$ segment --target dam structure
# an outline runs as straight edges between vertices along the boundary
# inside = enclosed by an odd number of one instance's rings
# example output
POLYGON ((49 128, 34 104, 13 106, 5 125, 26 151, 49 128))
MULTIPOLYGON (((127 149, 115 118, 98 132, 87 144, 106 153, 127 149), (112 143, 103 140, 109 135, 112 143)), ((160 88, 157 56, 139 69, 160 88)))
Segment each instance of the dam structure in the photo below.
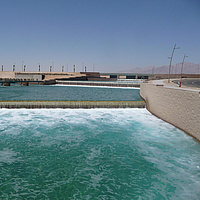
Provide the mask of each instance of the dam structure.
POLYGON ((146 108, 154 115, 182 130, 190 135, 199 141, 200 141, 200 89, 196 88, 178 87, 178 85, 172 83, 168 84, 166 80, 157 80, 141 83, 140 90, 140 96, 145 100, 146 104, 146 108))
MULTIPOLYGON (((135 81, 129 78, 137 78, 141 79, 144 76, 140 75, 131 76, 123 74, 119 75, 111 74, 102 74, 102 75, 98 72, 78 72, 74 73, 70 72, 20 72, 15 71, 11 72, 0 72, 0 82, 2 86, 10 86, 13 84, 20 84, 24 86, 35 85, 53 85, 80 86, 92 86, 121 87, 129 87, 131 88, 140 87, 140 81, 135 81), (125 79, 127 81, 121 81, 125 79)), ((15 99, 9 99, 0 101, 0 108, 11 108, 9 109, 18 108, 24 108, 28 109, 39 108, 60 108, 64 109, 69 108, 83 108, 87 109, 92 108, 145 108, 145 102, 141 100, 137 101, 117 100, 108 100, 110 99, 103 100, 90 100, 85 99, 80 101, 81 100, 56 100, 49 99, 45 100, 41 99, 34 100, 30 99, 29 100, 15 99)))
POLYGON ((145 103, 140 97, 138 88, 130 87, 99 87, 95 86, 93 87, 85 85, 65 85, 61 84, 49 85, 31 85, 27 87, 16 84, 10 87, 5 86, 1 86, 0 108, 15 109, 24 108, 29 109, 46 108, 59 108, 63 109, 72 108, 82 108, 86 109, 95 108, 145 108, 145 103))
POLYGON ((85 85, 100 86, 100 85, 116 87, 139 87, 139 83, 133 83, 133 79, 139 81, 143 79, 148 79, 152 76, 150 75, 141 74, 123 73, 119 73, 117 74, 111 73, 87 72, 31 72, 11 71, 4 71, 0 72, 0 82, 2 86, 9 86, 13 83, 20 83, 27 86, 30 84, 51 85, 55 84, 78 85, 80 84, 85 85))

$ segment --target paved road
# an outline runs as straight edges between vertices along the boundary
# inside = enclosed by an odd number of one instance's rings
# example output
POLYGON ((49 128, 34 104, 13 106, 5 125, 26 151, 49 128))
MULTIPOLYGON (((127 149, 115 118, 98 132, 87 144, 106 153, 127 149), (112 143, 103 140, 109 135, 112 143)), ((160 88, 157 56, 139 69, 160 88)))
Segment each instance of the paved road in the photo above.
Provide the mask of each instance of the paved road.
MULTIPOLYGON (((200 79, 182 79, 182 85, 188 87, 193 87, 200 88, 200 79)), ((177 85, 180 80, 176 80, 176 81, 173 82, 176 83, 177 83, 177 85)))

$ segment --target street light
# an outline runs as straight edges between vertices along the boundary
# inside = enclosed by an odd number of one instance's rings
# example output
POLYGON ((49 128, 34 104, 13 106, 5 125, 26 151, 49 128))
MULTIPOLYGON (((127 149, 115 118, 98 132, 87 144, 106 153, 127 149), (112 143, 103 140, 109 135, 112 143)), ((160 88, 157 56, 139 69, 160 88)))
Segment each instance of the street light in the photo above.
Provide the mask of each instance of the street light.
POLYGON ((181 70, 181 77, 179 87, 181 87, 182 78, 183 66, 185 58, 187 57, 189 57, 185 54, 183 58, 183 60, 181 70))
POLYGON ((175 49, 180 49, 180 47, 176 47, 176 44, 175 44, 173 49, 171 57, 167 57, 170 58, 169 72, 168 77, 168 84, 170 81, 170 73, 172 60, 175 49))

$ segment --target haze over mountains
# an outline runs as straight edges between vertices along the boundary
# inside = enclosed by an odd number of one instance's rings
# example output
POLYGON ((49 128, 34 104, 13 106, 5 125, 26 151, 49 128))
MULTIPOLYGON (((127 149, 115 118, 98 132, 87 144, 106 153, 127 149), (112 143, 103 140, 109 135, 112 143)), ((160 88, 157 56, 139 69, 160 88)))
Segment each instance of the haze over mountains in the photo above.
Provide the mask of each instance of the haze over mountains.
MULTIPOLYGON (((127 70, 123 72, 135 73, 139 73, 152 74, 152 73, 157 74, 165 74, 169 73, 169 65, 164 65, 162 66, 156 67, 150 66, 143 68, 135 68, 131 70, 127 70)), ((200 72, 200 63, 198 64, 191 63, 189 62, 185 62, 183 66, 183 74, 199 74, 200 72)), ((180 74, 181 72, 182 63, 177 63, 176 65, 172 65, 171 68, 171 74, 180 74)))

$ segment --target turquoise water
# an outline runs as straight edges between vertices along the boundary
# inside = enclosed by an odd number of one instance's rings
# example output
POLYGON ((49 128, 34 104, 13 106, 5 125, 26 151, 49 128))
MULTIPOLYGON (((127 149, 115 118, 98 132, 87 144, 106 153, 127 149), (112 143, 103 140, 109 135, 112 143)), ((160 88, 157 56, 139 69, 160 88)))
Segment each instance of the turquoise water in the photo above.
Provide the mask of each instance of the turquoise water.
POLYGON ((26 86, 14 85, 16 86, 5 87, 1 86, 0 89, 0 100, 83 100, 81 101, 88 100, 94 101, 96 100, 107 101, 105 100, 122 101, 137 101, 141 100, 140 95, 139 97, 140 91, 139 89, 129 88, 120 88, 98 87, 90 87, 92 86, 87 87, 67 86, 62 86, 56 85, 44 86, 34 85, 26 86))
POLYGON ((8 109, 2 109, 0 115, 0 199, 94 199, 100 200, 107 199, 119 200, 126 199, 188 199, 199 199, 200 195, 200 145, 195 140, 176 128, 151 115, 146 109, 92 109, 88 110, 80 109, 37 109, 33 110, 19 109, 10 110, 8 109))

